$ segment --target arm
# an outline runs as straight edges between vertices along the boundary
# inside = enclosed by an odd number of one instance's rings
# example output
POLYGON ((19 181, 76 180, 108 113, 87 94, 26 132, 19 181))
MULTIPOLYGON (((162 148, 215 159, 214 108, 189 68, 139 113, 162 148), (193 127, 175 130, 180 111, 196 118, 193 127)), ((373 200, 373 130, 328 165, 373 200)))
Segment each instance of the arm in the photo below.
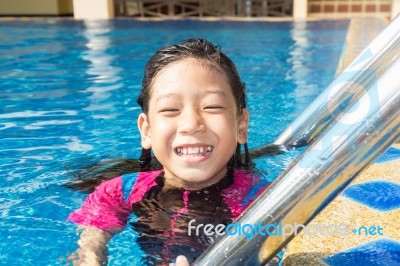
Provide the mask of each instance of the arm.
POLYGON ((112 238, 111 234, 95 227, 89 226, 81 226, 78 228, 82 230, 78 243, 79 247, 74 254, 72 254, 69 258, 73 265, 87 266, 102 265, 107 265, 107 245, 108 241, 112 238))
POLYGON ((122 231, 127 221, 130 210, 129 205, 123 200, 121 186, 121 177, 101 183, 85 200, 81 208, 71 213, 67 219, 79 225, 81 232, 80 238, 78 242, 79 247, 73 255, 69 256, 69 260, 75 265, 107 265, 107 244, 114 234, 122 231))

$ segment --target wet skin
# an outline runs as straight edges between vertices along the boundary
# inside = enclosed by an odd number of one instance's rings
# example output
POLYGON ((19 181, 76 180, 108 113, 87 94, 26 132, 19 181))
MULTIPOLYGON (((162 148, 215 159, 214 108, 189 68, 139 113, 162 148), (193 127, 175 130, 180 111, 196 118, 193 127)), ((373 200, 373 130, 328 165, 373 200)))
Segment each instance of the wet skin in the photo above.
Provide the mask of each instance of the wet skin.
POLYGON ((224 72, 216 66, 193 58, 188 58, 168 65, 158 74, 153 82, 148 114, 140 113, 138 124, 144 148, 151 148, 159 161, 164 166, 166 186, 196 190, 215 184, 226 174, 228 162, 235 150, 237 143, 244 144, 247 139, 248 113, 244 108, 241 113, 237 109, 230 85, 224 72))

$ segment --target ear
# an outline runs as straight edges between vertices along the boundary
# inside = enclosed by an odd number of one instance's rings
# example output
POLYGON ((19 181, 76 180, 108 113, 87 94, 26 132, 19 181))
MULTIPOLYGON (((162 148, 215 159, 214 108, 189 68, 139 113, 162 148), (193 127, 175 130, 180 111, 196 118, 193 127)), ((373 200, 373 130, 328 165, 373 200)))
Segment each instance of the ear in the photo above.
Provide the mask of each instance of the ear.
POLYGON ((239 144, 243 144, 247 143, 248 133, 249 117, 249 113, 247 109, 243 108, 242 111, 242 113, 239 118, 238 123, 238 142, 239 144))
POLYGON ((138 117, 137 123, 139 131, 140 131, 141 139, 141 144, 144 149, 150 149, 151 147, 151 131, 150 126, 147 115, 143 113, 141 113, 138 117))

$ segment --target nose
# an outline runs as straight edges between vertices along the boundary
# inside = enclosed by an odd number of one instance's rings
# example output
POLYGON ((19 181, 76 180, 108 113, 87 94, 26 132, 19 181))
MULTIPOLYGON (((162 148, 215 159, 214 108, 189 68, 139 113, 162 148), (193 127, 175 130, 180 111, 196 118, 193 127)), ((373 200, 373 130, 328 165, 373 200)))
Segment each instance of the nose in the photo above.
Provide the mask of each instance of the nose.
POLYGON ((195 108, 188 108, 184 109, 180 116, 178 132, 184 134, 193 134, 197 133, 202 132, 205 130, 205 123, 200 111, 195 108))

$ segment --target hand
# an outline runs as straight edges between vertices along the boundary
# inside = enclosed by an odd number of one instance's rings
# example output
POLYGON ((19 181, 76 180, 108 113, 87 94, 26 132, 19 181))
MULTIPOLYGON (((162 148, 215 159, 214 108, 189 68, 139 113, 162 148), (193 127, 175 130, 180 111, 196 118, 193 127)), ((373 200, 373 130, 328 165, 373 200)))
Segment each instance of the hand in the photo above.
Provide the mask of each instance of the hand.
POLYGON ((179 255, 176 260, 176 263, 175 264, 171 263, 170 262, 169 266, 190 266, 188 261, 186 257, 182 255, 179 255))

